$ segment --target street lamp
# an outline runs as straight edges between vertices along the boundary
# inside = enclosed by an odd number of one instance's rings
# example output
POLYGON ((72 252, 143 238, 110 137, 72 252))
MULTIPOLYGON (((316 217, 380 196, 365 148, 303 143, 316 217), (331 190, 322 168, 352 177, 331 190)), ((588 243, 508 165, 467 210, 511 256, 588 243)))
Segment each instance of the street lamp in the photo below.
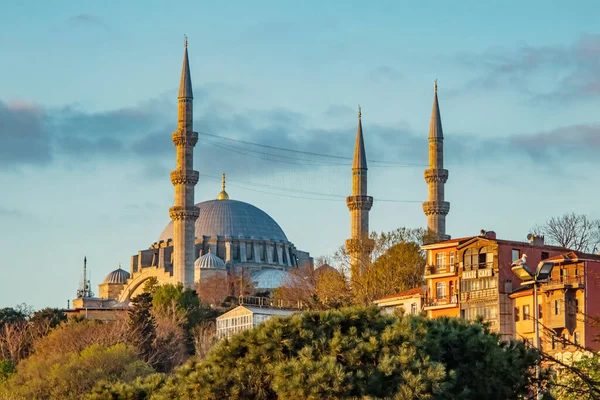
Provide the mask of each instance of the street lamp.
MULTIPOLYGON (((535 346, 539 353, 541 350, 539 332, 539 317, 538 294, 538 287, 540 283, 547 282, 554 267, 554 262, 543 262, 543 261, 538 264, 536 271, 533 271, 523 263, 517 264, 512 267, 513 273, 522 281, 521 286, 533 284, 534 300, 534 315, 535 321, 534 325, 535 339, 535 346)), ((537 398, 540 399, 542 398, 539 387, 540 379, 540 366, 539 363, 536 367, 537 391, 537 398)))

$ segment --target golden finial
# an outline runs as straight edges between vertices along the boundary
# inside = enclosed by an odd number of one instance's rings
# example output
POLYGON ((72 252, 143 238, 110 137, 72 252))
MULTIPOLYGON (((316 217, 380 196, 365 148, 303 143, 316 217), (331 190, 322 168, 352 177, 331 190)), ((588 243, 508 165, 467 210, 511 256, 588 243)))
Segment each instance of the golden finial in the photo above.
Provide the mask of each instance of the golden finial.
POLYGON ((438 87, 437 78, 434 82, 434 92, 437 93, 438 87))
POLYGON ((362 106, 358 105, 358 117, 360 121, 361 118, 361 107, 362 106))
POLYGON ((187 34, 184 34, 184 43, 186 49, 188 46, 188 38, 187 34))
POLYGON ((229 197, 225 189, 225 174, 223 171, 222 176, 222 190, 219 194, 217 199, 220 200, 228 200, 229 198, 229 197))

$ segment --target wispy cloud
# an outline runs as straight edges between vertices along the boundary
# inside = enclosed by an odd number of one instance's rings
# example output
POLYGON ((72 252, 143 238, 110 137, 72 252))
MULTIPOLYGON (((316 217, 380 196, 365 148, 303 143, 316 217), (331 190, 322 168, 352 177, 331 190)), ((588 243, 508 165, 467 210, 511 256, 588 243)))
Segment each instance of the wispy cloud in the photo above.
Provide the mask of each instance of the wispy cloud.
POLYGON ((387 65, 382 65, 369 72, 368 76, 371 81, 377 83, 383 83, 392 81, 396 81, 401 80, 403 76, 398 69, 387 65))
POLYGON ((462 54, 457 57, 462 64, 481 72, 479 76, 467 82, 464 90, 513 88, 522 91, 529 95, 532 100, 539 101, 571 102, 593 98, 600 96, 600 34, 582 36, 569 45, 531 46, 525 45, 515 49, 491 49, 479 54, 462 54))
POLYGON ((95 26, 100 27, 104 29, 109 30, 109 26, 99 17, 95 15, 83 13, 72 16, 68 19, 69 24, 76 26, 95 26))

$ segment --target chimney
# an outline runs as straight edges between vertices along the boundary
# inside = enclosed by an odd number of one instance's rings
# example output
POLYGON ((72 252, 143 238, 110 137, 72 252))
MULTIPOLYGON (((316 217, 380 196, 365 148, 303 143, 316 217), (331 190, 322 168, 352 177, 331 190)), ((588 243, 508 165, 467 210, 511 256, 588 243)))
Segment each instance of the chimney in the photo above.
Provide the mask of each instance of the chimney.
POLYGON ((535 246, 543 246, 544 244, 544 236, 542 235, 534 234, 530 234, 526 237, 528 237, 530 244, 531 244, 535 246))
POLYGON ((512 293, 512 281, 510 280, 506 280, 505 283, 505 293, 512 293))
POLYGON ((495 231, 486 231, 485 234, 485 236, 487 239, 494 240, 496 239, 496 235, 495 231))

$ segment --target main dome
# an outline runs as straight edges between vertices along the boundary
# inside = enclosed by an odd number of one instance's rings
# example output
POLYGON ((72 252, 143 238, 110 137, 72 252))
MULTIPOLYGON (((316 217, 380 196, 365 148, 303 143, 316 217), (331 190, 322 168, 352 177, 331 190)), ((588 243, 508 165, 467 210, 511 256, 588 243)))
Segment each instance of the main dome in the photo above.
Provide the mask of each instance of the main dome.
MULTIPOLYGON (((196 221, 195 226, 195 235, 198 240, 204 236, 214 237, 217 236, 224 237, 226 236, 234 238, 249 238, 284 242, 288 242, 286 235, 278 224, 267 213, 252 205, 241 201, 233 200, 212 200, 195 204, 199 209, 199 217, 196 221)), ((171 221, 166 227, 160 235, 159 240, 173 239, 173 222, 171 221)))

